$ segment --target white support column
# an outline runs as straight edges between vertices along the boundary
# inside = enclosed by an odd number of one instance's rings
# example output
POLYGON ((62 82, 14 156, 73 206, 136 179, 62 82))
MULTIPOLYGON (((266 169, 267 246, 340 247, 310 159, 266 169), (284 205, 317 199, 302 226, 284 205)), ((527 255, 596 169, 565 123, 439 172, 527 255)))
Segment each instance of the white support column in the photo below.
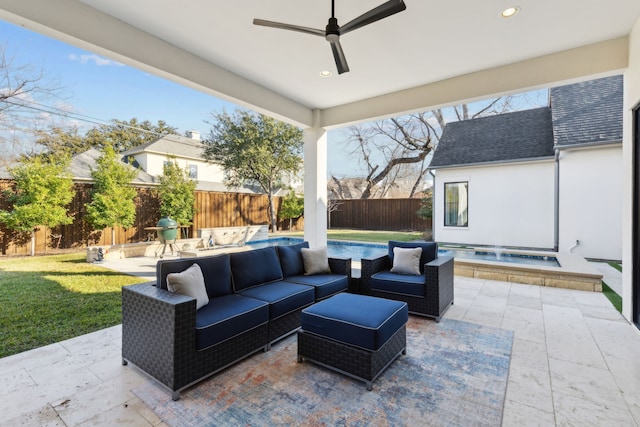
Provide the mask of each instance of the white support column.
POLYGON ((304 237, 312 248, 327 245, 327 133, 326 129, 319 127, 319 111, 314 109, 314 127, 304 130, 304 203, 304 237))

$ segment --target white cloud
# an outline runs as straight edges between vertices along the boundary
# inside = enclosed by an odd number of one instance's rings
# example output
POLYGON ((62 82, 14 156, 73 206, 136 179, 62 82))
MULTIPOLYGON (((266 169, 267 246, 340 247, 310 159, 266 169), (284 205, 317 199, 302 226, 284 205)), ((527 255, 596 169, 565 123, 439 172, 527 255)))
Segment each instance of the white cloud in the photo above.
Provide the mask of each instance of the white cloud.
POLYGON ((78 62, 81 64, 85 64, 91 62, 98 66, 123 66, 123 64, 100 56, 95 54, 83 54, 79 55, 71 54, 67 56, 71 61, 78 62))

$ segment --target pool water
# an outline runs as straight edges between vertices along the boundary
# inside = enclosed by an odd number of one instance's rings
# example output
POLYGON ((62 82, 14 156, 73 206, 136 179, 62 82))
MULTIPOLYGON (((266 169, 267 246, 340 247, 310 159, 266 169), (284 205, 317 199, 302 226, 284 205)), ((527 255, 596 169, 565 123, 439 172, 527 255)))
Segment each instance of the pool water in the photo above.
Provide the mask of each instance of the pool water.
MULTIPOLYGON (((552 267, 558 267, 559 264, 556 258, 552 256, 543 256, 505 253, 501 252, 498 257, 496 253, 489 250, 483 251, 439 249, 439 255, 450 256, 472 260, 498 261, 508 263, 534 265, 552 267)), ((344 258, 350 258, 355 261, 359 261, 363 258, 368 259, 380 257, 388 253, 387 245, 383 244, 363 243, 356 242, 334 241, 327 241, 327 252, 329 257, 344 258)), ((261 248, 269 246, 298 244, 304 241, 302 238, 274 238, 266 240, 250 242, 246 245, 253 248, 261 248)))

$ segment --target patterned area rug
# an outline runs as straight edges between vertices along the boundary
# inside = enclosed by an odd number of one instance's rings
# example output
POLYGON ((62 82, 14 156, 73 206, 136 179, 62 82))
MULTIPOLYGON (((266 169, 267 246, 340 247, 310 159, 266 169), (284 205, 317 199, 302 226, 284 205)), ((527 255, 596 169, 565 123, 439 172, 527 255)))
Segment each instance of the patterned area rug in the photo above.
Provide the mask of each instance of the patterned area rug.
POLYGON ((501 422, 513 340, 513 332, 456 320, 444 319, 439 323, 410 315, 407 331, 407 354, 399 357, 373 384, 373 391, 367 391, 363 383, 308 362, 297 363, 297 337, 293 335, 274 345, 268 353, 258 353, 182 393, 179 401, 172 401, 167 390, 152 380, 132 390, 169 426, 289 426, 293 425, 316 426, 324 425, 367 426, 373 425, 388 426, 418 425, 427 426, 500 426, 501 422))

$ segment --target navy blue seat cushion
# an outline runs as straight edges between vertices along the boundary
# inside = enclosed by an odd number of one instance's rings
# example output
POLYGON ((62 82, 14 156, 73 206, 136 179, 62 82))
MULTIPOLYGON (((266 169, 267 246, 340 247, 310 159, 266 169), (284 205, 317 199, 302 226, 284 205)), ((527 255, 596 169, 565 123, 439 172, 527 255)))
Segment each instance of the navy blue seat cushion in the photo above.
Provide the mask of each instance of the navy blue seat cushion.
POLYGON ((232 288, 230 258, 229 254, 221 254, 212 256, 166 260, 158 260, 156 271, 157 280, 156 285, 162 289, 167 289, 166 278, 168 274, 181 272, 185 270, 195 263, 199 265, 202 271, 208 296, 211 299, 220 296, 232 294, 232 288))
POLYGON ((304 274, 304 265, 301 253, 301 248, 309 248, 309 243, 306 241, 298 244, 281 246, 277 246, 277 250, 284 278, 304 274))
POLYGON ((272 246, 264 248, 234 253, 230 253, 230 262, 232 274, 234 291, 238 292, 248 288, 270 282, 281 280, 283 276, 276 248, 272 246))
POLYGON ((392 265, 393 265, 394 253, 392 249, 396 247, 405 248, 415 248, 419 247, 423 249, 422 250, 419 267, 420 267, 420 273, 424 275, 424 265, 429 262, 437 258, 438 247, 436 242, 407 242, 389 241, 388 246, 388 255, 392 265))
POLYGON ((213 298, 208 304, 196 312, 196 344, 198 351, 220 343, 235 336, 268 322, 269 318, 269 308, 267 303, 254 299, 234 294, 213 298))
POLYGON ((283 281, 277 281, 245 289, 239 293, 240 295, 260 300, 269 303, 269 319, 272 320, 313 303, 315 300, 315 295, 314 288, 309 286, 283 281))
POLYGON ((425 297, 425 279, 424 275, 408 275, 392 273, 388 270, 384 270, 371 276, 370 283, 371 289, 376 290, 395 293, 399 294, 403 294, 421 297, 425 297))
POLYGON ((348 279, 346 275, 324 274, 310 276, 300 275, 288 277, 286 279, 287 281, 312 286, 315 288, 315 299, 318 300, 322 299, 339 292, 346 291, 348 288, 348 279))
POLYGON ((403 302, 361 295, 345 293, 341 293, 304 309, 301 316, 301 326, 304 331, 313 333, 351 345, 375 351, 381 347, 396 332, 408 322, 408 311, 407 304, 403 302))

